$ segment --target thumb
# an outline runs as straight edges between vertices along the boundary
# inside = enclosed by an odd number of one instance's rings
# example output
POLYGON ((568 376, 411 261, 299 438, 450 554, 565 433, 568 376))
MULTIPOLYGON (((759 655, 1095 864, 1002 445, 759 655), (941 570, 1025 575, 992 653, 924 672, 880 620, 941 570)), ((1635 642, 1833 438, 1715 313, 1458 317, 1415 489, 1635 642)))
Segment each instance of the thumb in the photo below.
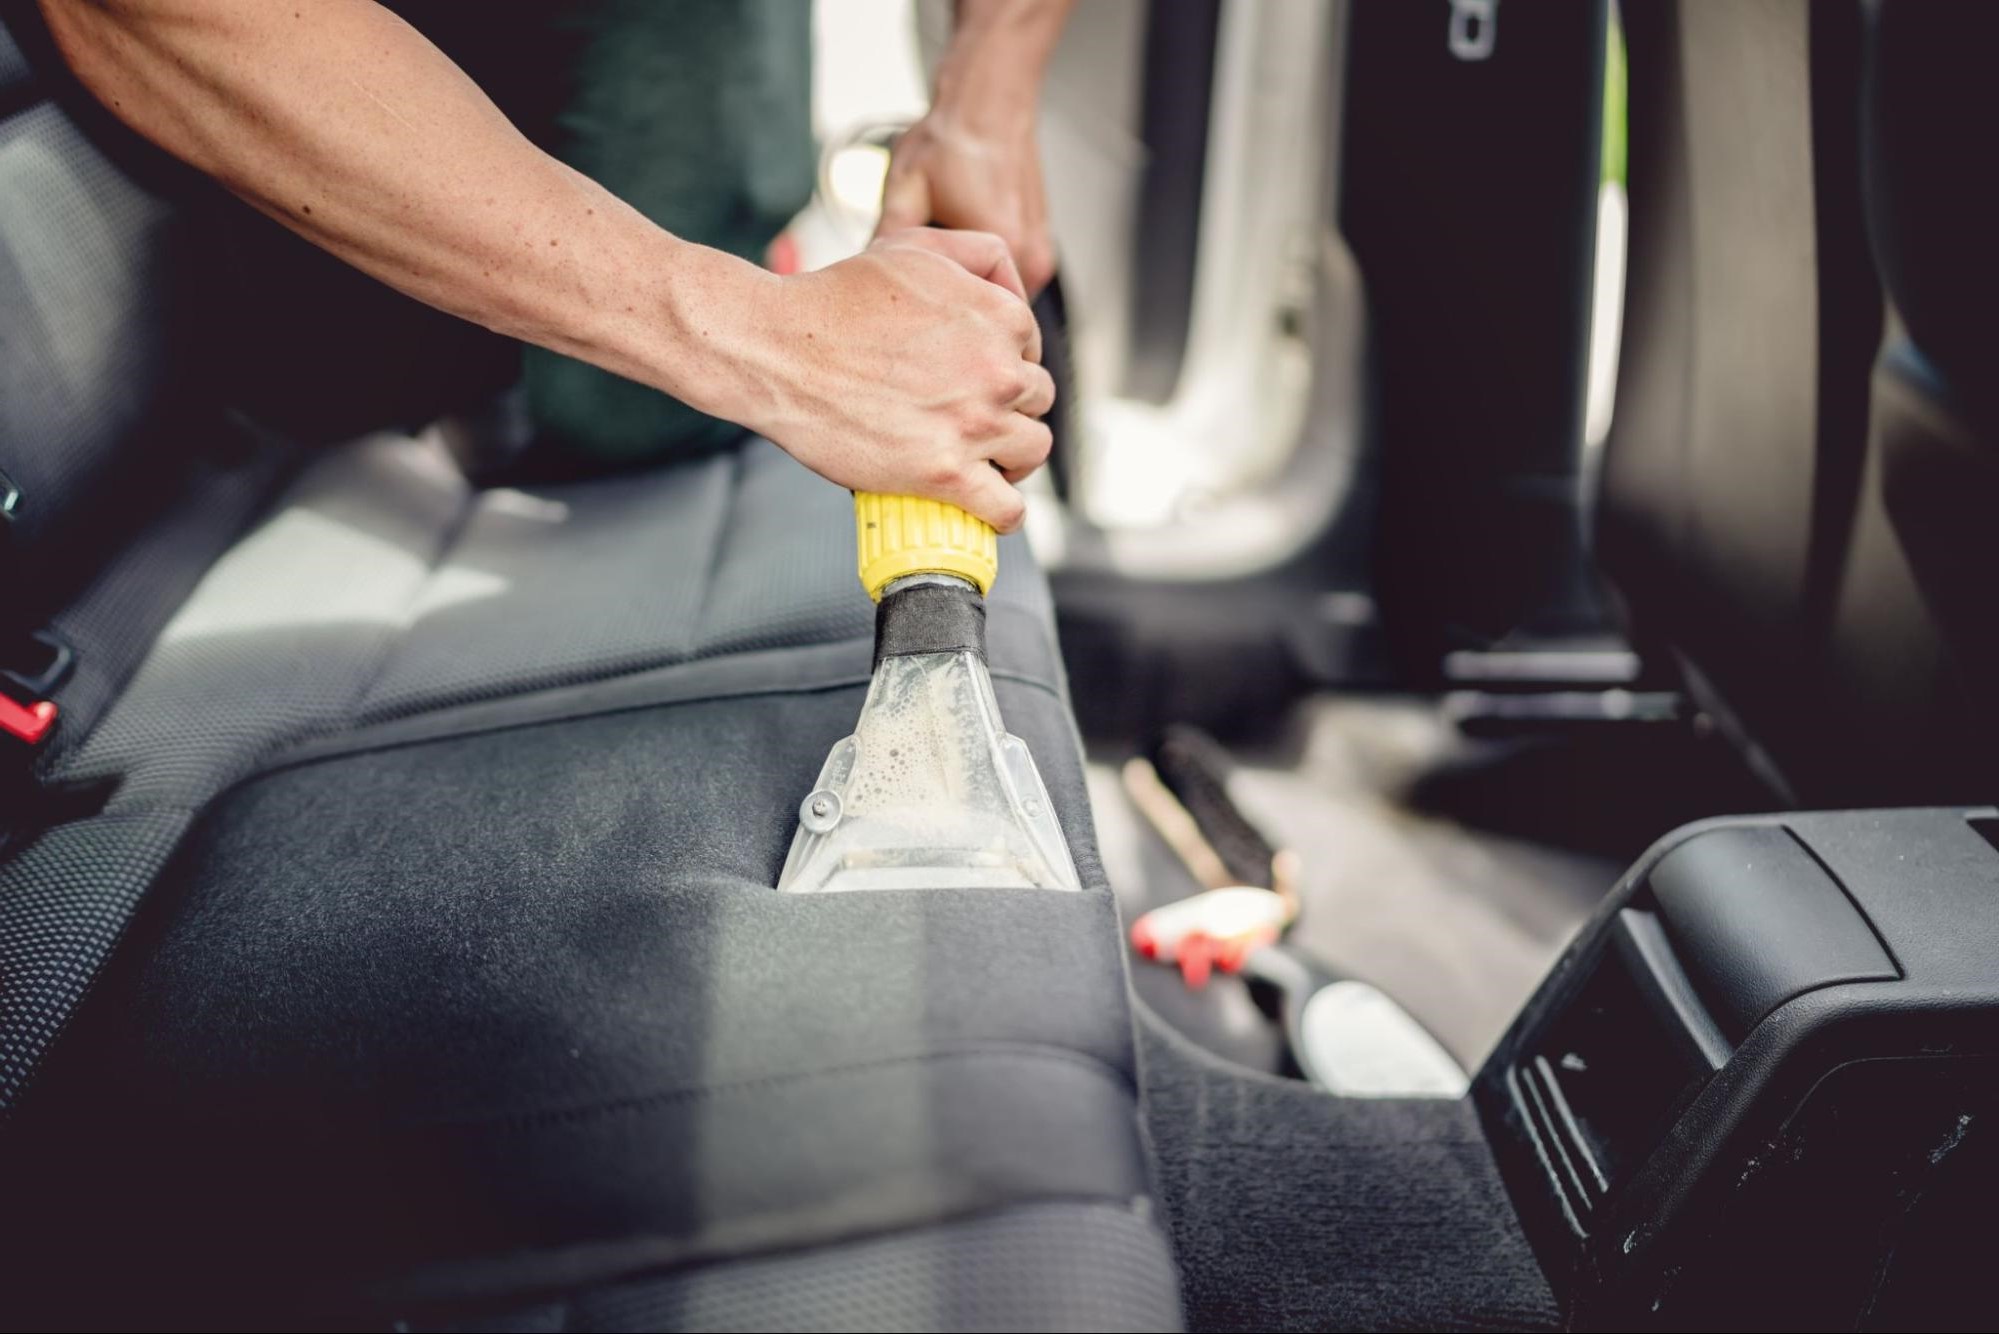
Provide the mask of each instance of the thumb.
POLYGON ((880 237, 895 232, 925 225, 931 221, 932 211, 929 183, 923 172, 906 170, 898 172, 892 169, 884 186, 880 217, 874 235, 880 237))
POLYGON ((1016 256, 1022 279, 1030 296, 1038 296, 1054 276, 1057 266, 1057 258, 1052 244, 1044 232, 1021 246, 1016 256))

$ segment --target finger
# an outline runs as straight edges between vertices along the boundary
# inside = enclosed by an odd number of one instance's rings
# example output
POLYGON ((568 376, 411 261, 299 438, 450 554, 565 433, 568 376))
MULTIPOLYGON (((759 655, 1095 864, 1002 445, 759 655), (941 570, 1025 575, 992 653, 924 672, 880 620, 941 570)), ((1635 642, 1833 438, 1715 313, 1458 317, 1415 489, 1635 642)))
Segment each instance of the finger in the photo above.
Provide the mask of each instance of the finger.
POLYGON ((1043 352, 1043 337, 1038 318, 1030 306, 1027 312, 1028 317, 1022 354, 1025 360, 1037 366, 1041 363, 1043 352))
POLYGON ((928 224, 931 220, 932 208, 928 178, 923 172, 912 170, 895 171, 893 164, 885 182, 880 215, 874 235, 878 237, 928 224))
POLYGON ((990 450, 990 460, 1005 473, 1009 481, 1016 481, 1030 474, 1045 462, 1052 446, 1052 433, 1046 423, 1023 416, 1015 416, 1016 425, 990 450))
POLYGON ((1038 318, 1030 305, 1022 300, 1010 298, 994 293, 993 316, 1020 348, 1022 358, 1032 364, 1039 364, 1042 354, 1042 335, 1038 318))
POLYGON ((1025 500, 996 469, 981 465, 973 469, 958 494, 949 498, 1002 533, 1012 532, 1020 527, 1025 515, 1025 500))
POLYGON ((1007 406, 1010 410, 1032 418, 1040 418, 1046 414, 1055 401, 1056 387, 1051 374, 1038 364, 1027 362, 1023 364, 1022 389, 1007 406))
POLYGON ((958 263, 970 272, 1006 290, 1025 302, 1026 290, 1008 247, 1002 239, 990 233, 929 228, 922 235, 924 244, 958 263))

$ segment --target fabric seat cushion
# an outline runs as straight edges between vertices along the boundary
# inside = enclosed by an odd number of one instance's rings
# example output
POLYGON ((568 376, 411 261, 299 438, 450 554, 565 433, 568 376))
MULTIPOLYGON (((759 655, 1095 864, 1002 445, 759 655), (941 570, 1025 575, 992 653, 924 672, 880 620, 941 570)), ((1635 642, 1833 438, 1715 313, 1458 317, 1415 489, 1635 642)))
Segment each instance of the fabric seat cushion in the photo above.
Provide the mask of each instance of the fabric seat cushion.
MULTIPOLYGON (((47 830, 0 862, 0 1115, 15 1103, 184 829, 209 800, 288 746, 456 706, 563 689, 700 661, 725 678, 740 654, 816 646, 867 643, 872 610, 856 588, 848 498, 765 443, 679 467, 524 490, 469 488, 436 430, 416 436, 382 432, 330 453, 295 481, 265 520, 210 568, 87 738, 68 737, 48 777, 53 784, 108 794, 97 816, 47 830)), ((1018 540, 1007 540, 990 616, 995 668, 1062 688, 1046 586, 1018 540)), ((763 664, 776 683, 801 680, 804 664, 763 664)), ((865 655, 836 664, 835 681, 866 676, 865 655)))
POLYGON ((696 1275, 782 1250, 872 1245, 1053 1210, 1110 1211, 1168 1294, 1132 1311, 1142 1326, 1173 1309, 1166 1243, 1147 1217, 1119 931, 1097 858, 1043 584, 1011 542, 989 623, 999 706, 1036 755, 1088 888, 1081 894, 991 891, 782 897, 772 888, 804 793, 830 745, 852 728, 868 678, 871 612, 853 584, 848 500, 762 444, 733 459, 534 492, 453 494, 449 474, 412 463, 408 443, 378 440, 326 465, 206 580, 84 754, 102 765, 120 744, 131 773, 104 814, 44 836, 71 869, 116 830, 145 835, 115 875, 150 886, 143 914, 1 1142, 38 1293, 73 1321, 84 1290, 93 1319, 435 1318, 658 1273, 696 1275), (163 686, 153 704, 271 721, 227 736, 120 722, 163 686), (200 812, 163 876, 149 862, 200 812), (395 614, 360 605, 379 578, 395 614), (312 579, 339 614, 297 594, 312 579))
MULTIPOLYGON (((1090 859, 1091 892, 780 896, 772 888, 802 793, 827 747, 849 727, 862 691, 849 687, 615 712, 310 761, 253 779, 220 801, 156 891, 149 915, 20 1124, 55 1195, 86 1203, 74 1239, 159 1269, 142 1289, 238 1290, 245 1267, 283 1293, 393 1282, 396 1295, 487 1296, 563 1279, 847 1238, 1027 1201, 1077 1198, 1128 1205, 1143 1194, 1116 914, 1090 859), (121 1200, 108 1231, 96 1201, 121 1200)), ((1081 780, 1060 702, 1042 688, 1001 682, 1001 709, 1048 764, 1056 806, 1077 820, 1081 780)))

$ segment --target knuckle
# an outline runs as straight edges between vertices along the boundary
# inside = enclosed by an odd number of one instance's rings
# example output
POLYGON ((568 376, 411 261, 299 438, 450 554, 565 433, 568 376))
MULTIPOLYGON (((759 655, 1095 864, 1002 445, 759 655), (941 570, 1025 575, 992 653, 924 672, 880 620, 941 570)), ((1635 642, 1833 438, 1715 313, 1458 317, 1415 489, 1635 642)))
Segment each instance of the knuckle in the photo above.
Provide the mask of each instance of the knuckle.
POLYGON ((1048 424, 1036 421, 1030 439, 1030 451, 1036 467, 1046 461, 1052 449, 1052 431, 1048 424))
POLYGON ((1012 333, 1015 329, 1016 311, 1021 308, 1021 303, 1010 291, 993 282, 982 282, 981 303, 988 318, 1000 329, 1012 333))
POLYGON ((956 405, 950 414, 953 431, 962 439, 975 441, 983 439, 989 434, 992 414, 985 404, 967 400, 956 405))
POLYGON ((1008 405, 1017 403, 1032 391, 1033 385, 1023 369, 1023 364, 1016 357, 1011 364, 997 361, 988 365, 983 378, 991 396, 995 401, 1008 405))
POLYGON ((925 487, 941 492, 952 493, 958 489, 962 479, 962 468, 956 459, 948 457, 939 457, 926 465, 919 475, 925 487))
POLYGON ((1044 369, 1037 366, 1028 378, 1029 389, 1035 401, 1045 409, 1055 401, 1057 390, 1052 376, 1044 369))
POLYGON ((997 503, 995 527, 1001 531, 1010 533, 1018 529, 1024 520, 1026 507, 1024 498, 1009 485, 1003 499, 997 503))

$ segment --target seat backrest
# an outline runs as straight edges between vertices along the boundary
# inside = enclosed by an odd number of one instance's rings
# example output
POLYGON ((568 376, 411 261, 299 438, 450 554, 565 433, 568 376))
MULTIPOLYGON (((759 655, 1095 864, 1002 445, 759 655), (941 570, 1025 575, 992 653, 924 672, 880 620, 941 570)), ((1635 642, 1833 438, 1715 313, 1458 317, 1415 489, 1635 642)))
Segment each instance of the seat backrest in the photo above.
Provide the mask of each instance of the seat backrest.
MULTIPOLYGON (((112 163, 105 138, 122 134, 109 120, 84 126, 54 101, 38 23, 23 22, 21 6, 0 8, 0 466, 21 492, 0 565, 0 631, 41 624, 146 517, 165 477, 184 459, 190 436, 185 427, 203 394, 199 340, 186 337, 191 236, 171 198, 173 169, 152 154, 159 178, 136 176, 112 163)), ((146 159, 145 146, 132 142, 133 158, 146 159)))
POLYGON ((1642 637, 1671 648, 1709 709, 1811 806, 1986 802, 1999 795, 1999 628, 1988 584, 1999 563, 1999 375, 1999 197, 1986 182, 1999 93, 1984 67, 1999 33, 1999 6, 1911 2, 1627 0, 1631 69, 1631 269, 1616 416, 1604 464, 1597 552, 1642 637))
POLYGON ((1824 720, 1824 662, 1864 456, 1868 372, 1879 340, 1879 289, 1867 258, 1859 184, 1860 12, 1855 4, 1770 0, 1714 5, 1695 0, 1630 0, 1622 6, 1629 50, 1629 266, 1620 374, 1597 511, 1597 560, 1623 599, 1640 643, 1671 648, 1713 713, 1803 797, 1838 739, 1824 720))
POLYGON ((1867 477, 1834 623, 1835 706, 1853 718, 1844 789, 1869 794, 1887 774, 1898 801, 1989 801, 1999 795, 1999 628, 1991 585, 1999 564, 1999 196, 1991 182, 1992 143, 1999 130, 1999 90, 1988 69, 1999 31, 1999 6, 1883 0, 1868 9, 1864 182, 1870 238, 1895 318, 1874 378, 1867 477), (1911 755, 1923 761, 1918 772, 1901 775, 1911 755))
POLYGON ((1578 546, 1584 393, 1601 160, 1606 4, 1448 6, 1392 0, 1356 0, 1347 6, 1345 106, 1341 117, 1340 222, 1367 294, 1370 432, 1381 464, 1373 586, 1387 638, 1404 679, 1437 681, 1449 650, 1486 648, 1551 608, 1583 565, 1578 546))
POLYGON ((0 663, 10 695, 53 700, 60 722, 22 766, 12 738, 0 738, 0 840, 39 819, 17 788, 26 767, 49 771, 113 701, 167 617, 303 456, 294 440, 336 439, 385 426, 420 423, 490 396, 518 374, 518 345, 413 302, 315 250, 124 127, 75 81, 31 0, 0 0, 0 473, 20 497, 0 529, 0 663))

